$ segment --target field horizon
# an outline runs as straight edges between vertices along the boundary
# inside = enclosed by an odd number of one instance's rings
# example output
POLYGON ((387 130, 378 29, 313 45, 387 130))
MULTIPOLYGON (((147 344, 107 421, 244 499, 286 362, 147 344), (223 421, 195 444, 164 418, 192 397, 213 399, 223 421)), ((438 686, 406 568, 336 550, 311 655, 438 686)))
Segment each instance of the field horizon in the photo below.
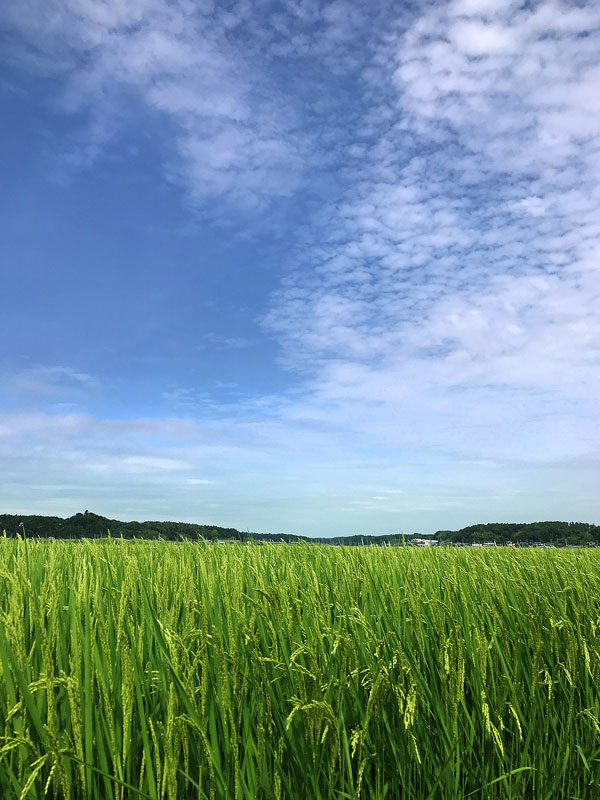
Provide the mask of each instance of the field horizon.
POLYGON ((33 515, 0 514, 0 530, 10 536, 25 535, 42 538, 68 539, 114 537, 175 540, 182 539, 199 539, 227 541, 308 542, 327 544, 367 545, 400 544, 420 539, 445 544, 552 544, 557 546, 576 545, 600 546, 600 526, 585 522, 545 521, 523 523, 513 522, 493 522, 470 525, 457 530, 439 530, 433 533, 408 532, 404 531, 379 535, 361 533, 342 536, 308 536, 289 533, 263 533, 209 524, 166 521, 124 522, 86 511, 68 517, 33 515))

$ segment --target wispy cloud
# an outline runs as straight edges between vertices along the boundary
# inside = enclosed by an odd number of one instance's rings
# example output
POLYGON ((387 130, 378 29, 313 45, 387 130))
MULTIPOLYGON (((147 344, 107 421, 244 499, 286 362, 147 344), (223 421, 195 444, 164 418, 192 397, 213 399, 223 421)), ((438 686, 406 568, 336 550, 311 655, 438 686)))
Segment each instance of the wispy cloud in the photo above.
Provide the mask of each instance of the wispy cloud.
POLYGON ((251 339, 241 336, 234 336, 220 335, 213 332, 205 334, 202 338, 201 341, 197 346, 198 350, 216 350, 220 351, 235 350, 244 350, 252 346, 254 343, 251 339))
POLYGON ((172 472, 179 472, 189 469, 190 465, 182 459, 165 457, 154 455, 121 455, 98 461, 93 460, 87 463, 86 468, 93 473, 107 474, 115 477, 121 475, 172 472))
POLYGON ((372 53, 394 3, 385 0, 371 7, 349 0, 260 0, 256 3, 235 0, 225 5, 206 0, 191 3, 156 0, 85 2, 62 0, 49 4, 41 0, 7 0, 0 11, 0 20, 11 34, 0 54, 27 70, 61 79, 63 89, 51 100, 79 120, 83 113, 86 123, 72 132, 70 149, 63 155, 63 162, 82 169, 94 163, 122 131, 133 128, 141 139, 162 139, 166 177, 185 187, 193 207, 207 213, 215 198, 249 209, 264 209, 266 203, 295 195, 300 188, 318 199, 344 180, 344 153, 335 126, 355 127, 362 107, 352 89, 362 64, 356 57, 357 50, 372 53))
POLYGON ((0 16, 11 32, 11 42, 3 51, 13 61, 44 74, 59 76, 66 82, 59 101, 64 110, 87 113, 88 121, 67 158, 81 167, 94 162, 123 125, 132 122, 131 109, 148 114, 148 131, 163 136, 172 149, 165 166, 171 178, 186 187, 193 201, 201 204, 214 195, 252 206, 271 197, 289 194, 297 183, 307 146, 299 132, 293 109, 254 55, 259 45, 245 28, 252 9, 245 3, 233 4, 228 12, 215 8, 212 2, 172 3, 161 0, 137 0, 131 3, 66 0, 50 4, 37 0, 25 3, 8 1, 0 16), (156 122, 162 119, 168 128, 160 132, 156 122), (241 45, 248 32, 251 36, 248 48, 241 45))
POLYGON ((344 418, 390 442, 420 441, 461 451, 527 453, 551 457, 570 448, 595 450, 600 443, 590 432, 596 414, 592 402, 600 387, 600 224, 597 213, 600 196, 600 14, 594 4, 578 8, 566 3, 504 4, 466 1, 425 6, 415 19, 399 19, 363 72, 370 107, 356 133, 344 141, 354 180, 343 201, 324 213, 318 238, 277 296, 265 322, 285 344, 285 365, 304 373, 312 388, 311 404, 324 415, 344 418), (467 436, 472 425, 480 426, 478 436, 467 436))
POLYGON ((100 382, 97 377, 70 366, 46 365, 38 365, 15 370, 6 370, 2 376, 5 394, 4 403, 16 401, 25 405, 51 403, 55 406, 60 405, 69 405, 89 398, 92 392, 100 387, 100 382))
POLYGON ((176 519, 232 525, 240 529, 282 531, 327 535, 369 532, 430 531, 440 527, 467 524, 469 520, 503 518, 509 512, 524 520, 539 517, 538 503, 543 500, 545 515, 578 518, 583 507, 592 516, 600 513, 594 469, 598 466, 597 457, 548 460, 547 452, 532 484, 531 458, 509 462, 507 470, 499 459, 474 460, 471 464, 451 454, 428 454, 422 447, 378 448, 360 425, 350 451, 347 438, 354 419, 341 419, 340 431, 317 429, 301 420, 223 419, 210 423, 174 418, 112 420, 81 414, 4 414, 0 428, 0 501, 4 512, 72 514, 85 508, 120 519, 176 519), (447 469, 442 480, 439 469, 447 469))

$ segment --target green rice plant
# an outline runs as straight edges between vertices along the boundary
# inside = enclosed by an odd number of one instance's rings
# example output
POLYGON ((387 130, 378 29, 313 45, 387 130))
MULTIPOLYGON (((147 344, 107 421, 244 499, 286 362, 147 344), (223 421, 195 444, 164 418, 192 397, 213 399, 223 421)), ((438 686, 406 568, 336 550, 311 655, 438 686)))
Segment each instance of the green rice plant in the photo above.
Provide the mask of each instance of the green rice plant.
POLYGON ((216 545, 208 543, 110 540, 73 542, 3 538, 0 549, 0 797, 30 799, 269 800, 273 798, 451 800, 462 798, 569 798, 582 800, 600 796, 600 552, 592 550, 357 548, 314 545, 216 545))

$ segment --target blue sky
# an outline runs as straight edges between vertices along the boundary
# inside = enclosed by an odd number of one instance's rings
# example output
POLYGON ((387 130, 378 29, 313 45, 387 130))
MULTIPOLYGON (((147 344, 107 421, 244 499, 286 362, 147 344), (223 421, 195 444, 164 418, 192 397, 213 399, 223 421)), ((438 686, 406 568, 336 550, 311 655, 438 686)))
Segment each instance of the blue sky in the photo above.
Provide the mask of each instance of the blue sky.
POLYGON ((121 519, 173 519, 313 535, 431 531, 485 521, 572 519, 600 523, 600 414, 600 7, 595 3, 462 1, 415 3, 301 0, 220 2, 185 0, 5 0, 0 11, 0 100, 2 111, 0 230, 2 329, 0 352, 0 507, 3 512, 69 515, 85 509, 121 519))

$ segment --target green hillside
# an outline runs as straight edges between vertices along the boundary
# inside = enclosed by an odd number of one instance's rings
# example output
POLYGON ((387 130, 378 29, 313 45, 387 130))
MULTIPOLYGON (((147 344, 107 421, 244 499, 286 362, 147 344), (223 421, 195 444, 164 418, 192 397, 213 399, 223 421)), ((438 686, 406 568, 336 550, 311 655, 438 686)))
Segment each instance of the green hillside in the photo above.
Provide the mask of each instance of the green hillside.
MULTIPOLYGON (((104 538, 108 535, 130 539, 161 539, 169 541, 205 539, 211 541, 250 541, 293 542, 304 541, 337 545, 400 545, 422 535, 401 533, 383 535, 355 534, 343 537, 307 537, 287 533, 269 534, 245 531, 214 525, 164 521, 124 522, 86 511, 67 518, 37 515, 0 515, 0 532, 5 531, 7 536, 26 535, 33 538, 76 539, 89 538, 104 538)), ((572 545, 582 546, 600 544, 600 525, 578 522, 545 521, 532 523, 490 523, 471 525, 458 530, 440 530, 432 537, 441 544, 473 544, 493 542, 501 546, 510 542, 516 545, 553 544, 557 546, 572 545)))

